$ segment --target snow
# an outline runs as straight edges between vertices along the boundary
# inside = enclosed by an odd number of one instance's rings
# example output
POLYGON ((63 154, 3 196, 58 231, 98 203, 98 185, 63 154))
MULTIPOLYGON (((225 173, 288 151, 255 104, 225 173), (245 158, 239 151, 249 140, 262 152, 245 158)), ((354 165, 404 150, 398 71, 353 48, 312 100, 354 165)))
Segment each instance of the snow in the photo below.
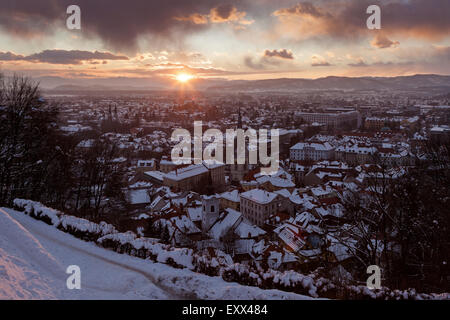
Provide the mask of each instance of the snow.
POLYGON ((129 191, 130 201, 131 204, 147 204, 151 203, 150 195, 149 194, 146 189, 139 189, 135 190, 131 190, 129 191))
POLYGON ((260 228, 251 224, 251 223, 245 220, 240 223, 235 230, 236 234, 242 238, 251 238, 261 236, 265 234, 266 232, 260 228))
POLYGON ((277 290, 265 290, 226 282, 219 277, 211 277, 199 274, 186 269, 175 269, 163 264, 116 253, 99 247, 90 242, 84 242, 45 223, 34 219, 20 212, 0 207, 0 299, 213 299, 310 299, 309 297, 277 290), (78 265, 81 270, 81 290, 69 290, 66 286, 67 275, 64 270, 70 265, 78 265))
POLYGON ((176 181, 180 181, 191 177, 203 174, 208 172, 208 168, 204 165, 203 164, 199 164, 197 165, 191 165, 183 168, 177 169, 166 174, 165 177, 168 179, 176 181))
POLYGON ((284 197, 285 198, 289 198, 291 197, 291 193, 286 189, 280 189, 282 190, 277 190, 273 192, 277 194, 278 194, 284 197))
POLYGON ((240 202, 239 191, 237 190, 232 190, 234 191, 225 192, 220 195, 221 197, 221 198, 234 202, 240 202))
POLYGON ((263 190, 259 189, 253 189, 248 191, 241 194, 241 197, 256 202, 260 204, 267 204, 272 202, 277 196, 277 194, 263 190))
POLYGON ((193 222, 200 221, 201 221, 202 217, 202 207, 188 207, 187 210, 189 217, 193 222))
POLYGON ((144 174, 153 178, 157 180, 162 182, 164 179, 165 174, 163 172, 157 171, 145 171, 144 174))
POLYGON ((153 185, 152 183, 144 181, 138 181, 133 184, 129 186, 129 189, 138 189, 147 188, 147 189, 152 187, 153 185))
POLYGON ((349 239, 345 241, 341 242, 340 242, 334 237, 328 234, 327 238, 331 243, 328 248, 328 251, 332 252, 335 256, 337 260, 337 261, 341 262, 353 256, 352 251, 355 251, 354 247, 355 243, 353 242, 356 242, 349 239))
POLYGON ((77 147, 82 148, 89 148, 93 147, 95 141, 92 139, 88 139, 90 140, 84 140, 80 142, 77 146, 77 147))
POLYGON ((60 221, 59 216, 62 214, 56 210, 48 208, 40 204, 40 203, 22 199, 15 199, 14 201, 14 205, 24 209, 24 211, 28 214, 34 213, 36 215, 49 217, 53 225, 58 225, 60 221))
POLYGON ((319 151, 330 151, 333 149, 331 145, 327 142, 323 143, 312 143, 304 142, 300 142, 290 148, 290 150, 303 150, 307 148, 312 148, 319 151))
POLYGON ((220 240, 224 236, 225 236, 227 232, 239 223, 242 219, 242 215, 241 213, 230 208, 226 208, 226 212, 222 213, 219 219, 212 227, 209 232, 210 236, 216 240, 220 240))
POLYGON ((88 220, 67 215, 62 215, 60 218, 60 225, 66 230, 70 228, 78 231, 104 235, 117 232, 113 226, 104 222, 100 222, 99 224, 94 223, 88 220))

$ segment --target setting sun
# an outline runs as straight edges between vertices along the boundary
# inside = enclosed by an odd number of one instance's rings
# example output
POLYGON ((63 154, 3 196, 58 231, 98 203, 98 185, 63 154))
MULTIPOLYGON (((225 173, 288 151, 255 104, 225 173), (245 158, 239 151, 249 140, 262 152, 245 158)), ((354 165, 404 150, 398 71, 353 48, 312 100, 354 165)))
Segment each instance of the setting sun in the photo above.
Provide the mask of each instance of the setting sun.
POLYGON ((176 79, 177 81, 185 83, 186 82, 192 79, 194 76, 190 74, 185 73, 181 73, 181 74, 176 75, 176 79))

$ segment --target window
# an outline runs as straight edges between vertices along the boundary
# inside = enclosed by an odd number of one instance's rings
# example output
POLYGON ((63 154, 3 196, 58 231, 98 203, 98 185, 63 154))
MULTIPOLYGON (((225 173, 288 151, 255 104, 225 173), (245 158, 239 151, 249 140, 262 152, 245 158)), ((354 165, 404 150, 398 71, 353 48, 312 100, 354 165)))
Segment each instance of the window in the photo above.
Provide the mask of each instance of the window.
POLYGON ((215 210, 215 208, 213 204, 211 207, 211 212, 214 212, 215 210))

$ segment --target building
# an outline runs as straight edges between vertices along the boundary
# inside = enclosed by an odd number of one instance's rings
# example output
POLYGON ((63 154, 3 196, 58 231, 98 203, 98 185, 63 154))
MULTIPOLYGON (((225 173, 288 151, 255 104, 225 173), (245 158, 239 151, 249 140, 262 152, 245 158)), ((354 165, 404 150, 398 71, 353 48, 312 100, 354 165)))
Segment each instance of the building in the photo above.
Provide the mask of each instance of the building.
POLYGON ((365 119, 364 124, 365 129, 370 130, 380 130, 384 128, 394 129, 399 128, 401 120, 394 118, 385 118, 373 117, 369 117, 365 119))
POLYGON ((441 126, 434 126, 434 127, 430 129, 430 137, 433 142, 441 143, 445 143, 449 141, 450 141, 450 126, 443 125, 441 126))
POLYGON ((304 184, 308 186, 315 185, 320 185, 325 183, 331 181, 342 183, 346 180, 344 179, 354 171, 344 163, 336 162, 330 162, 324 161, 313 166, 304 177, 304 184))
POLYGON ((191 165, 176 169, 164 175, 163 180, 164 185, 176 190, 189 191, 196 190, 207 185, 211 185, 216 189, 221 188, 225 183, 225 165, 218 163, 209 163, 203 162, 200 164, 191 165))
POLYGON ((212 184, 217 187, 220 188, 224 185, 225 185, 225 164, 216 162, 214 161, 203 161, 203 165, 209 170, 210 175, 212 184))
POLYGON ((176 164, 169 160, 162 158, 159 165, 160 167, 160 171, 164 173, 168 173, 174 170, 177 166, 176 164))
POLYGON ((147 171, 140 175, 144 178, 142 180, 148 181, 154 184, 155 186, 159 186, 163 185, 164 181, 164 178, 165 174, 159 171, 147 171))
POLYGON ((336 129, 347 127, 356 128, 360 127, 361 121, 361 117, 359 112, 354 110, 342 109, 332 108, 334 109, 326 109, 332 112, 316 112, 312 113, 308 112, 297 112, 296 116, 300 118, 304 121, 308 123, 316 123, 323 124, 329 127, 336 129))
POLYGON ((216 197, 212 196, 204 196, 202 199, 202 231, 205 233, 209 230, 219 217, 220 209, 220 199, 216 197))
POLYGON ((220 205, 222 209, 230 208, 237 211, 240 211, 240 199, 239 192, 238 190, 235 190, 231 191, 225 192, 220 195, 220 205))
POLYGON ((336 160, 352 164, 353 165, 369 163, 373 160, 373 157, 378 149, 372 146, 366 146, 360 145, 354 144, 356 145, 346 145, 336 148, 335 152, 335 156, 336 160))
POLYGON ((279 129, 279 151, 283 158, 288 156, 291 144, 291 140, 293 139, 300 140, 303 136, 303 132, 301 129, 291 130, 279 129))
POLYGON ((152 160, 138 160, 137 163, 136 171, 142 173, 148 171, 152 171, 156 170, 156 162, 153 158, 152 160))
POLYGON ((290 148, 290 161, 298 161, 313 160, 317 161, 322 160, 331 160, 334 156, 334 148, 327 142, 323 143, 305 142, 300 142, 290 148))
POLYGON ((240 203, 241 213, 252 223, 258 226, 262 226, 267 218, 273 215, 277 212, 281 202, 281 200, 277 194, 263 190, 259 189, 253 189, 240 194, 240 203))

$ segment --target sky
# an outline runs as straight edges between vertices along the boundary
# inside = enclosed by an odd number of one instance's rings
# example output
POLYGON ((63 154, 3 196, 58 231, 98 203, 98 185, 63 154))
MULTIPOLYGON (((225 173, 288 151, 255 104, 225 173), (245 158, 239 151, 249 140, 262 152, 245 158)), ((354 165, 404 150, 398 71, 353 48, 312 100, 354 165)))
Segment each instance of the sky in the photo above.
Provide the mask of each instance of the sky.
POLYGON ((0 72, 7 74, 18 73, 37 78, 54 79, 83 82, 119 81, 125 85, 149 85, 193 78, 221 79, 317 78, 329 76, 392 76, 422 74, 450 74, 450 0, 313 0, 307 1, 275 0, 167 0, 163 1, 145 0, 1 0, 0 5, 0 72), (77 4, 81 11, 81 30, 69 30, 66 25, 68 5, 77 4), (365 11, 370 5, 378 5, 381 10, 381 29, 368 30, 366 22, 370 15, 365 11))

